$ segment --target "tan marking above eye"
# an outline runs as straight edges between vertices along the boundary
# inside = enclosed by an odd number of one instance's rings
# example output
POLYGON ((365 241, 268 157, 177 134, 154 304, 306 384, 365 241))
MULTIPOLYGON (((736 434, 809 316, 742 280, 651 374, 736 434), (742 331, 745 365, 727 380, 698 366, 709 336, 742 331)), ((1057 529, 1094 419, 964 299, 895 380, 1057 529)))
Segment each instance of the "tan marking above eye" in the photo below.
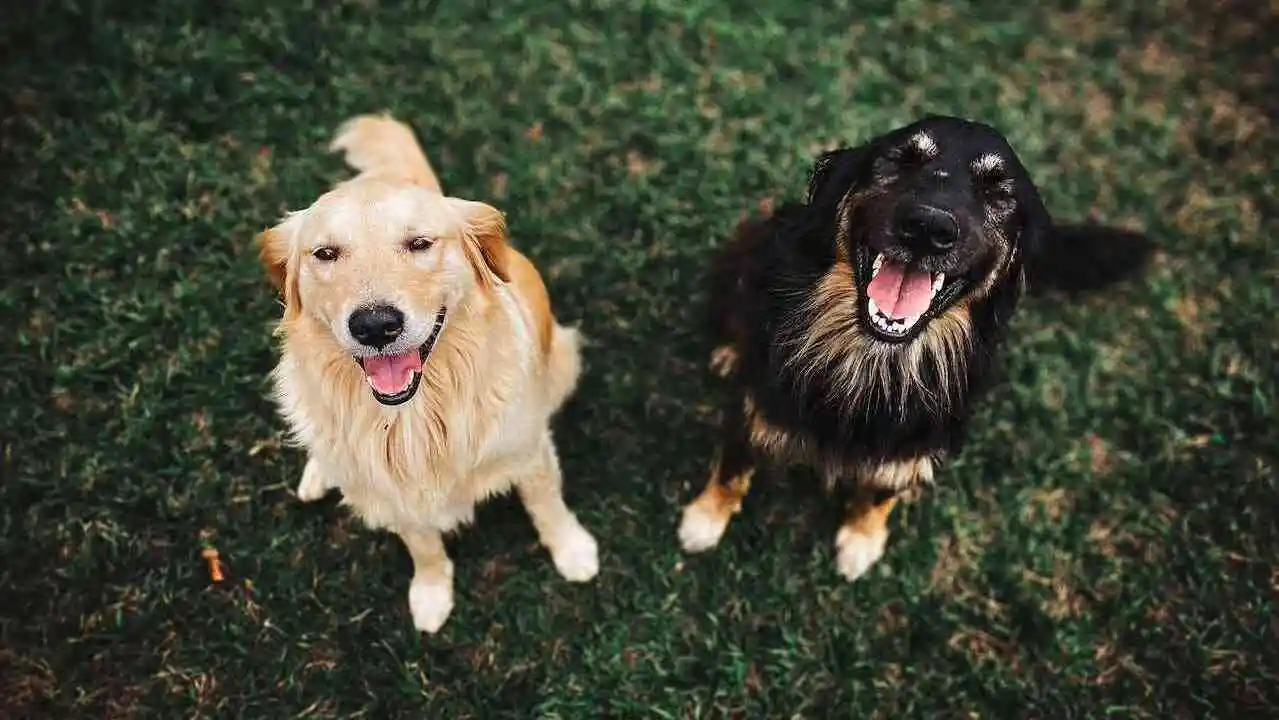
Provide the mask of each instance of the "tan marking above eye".
POLYGON ((910 147, 926 158, 930 159, 938 155, 939 149, 937 142, 931 135, 926 132, 918 132, 910 138, 910 147))
POLYGON ((1003 158, 994 153, 984 153, 973 160, 970 166, 973 172, 977 174, 990 174, 1003 169, 1004 165, 1003 158))

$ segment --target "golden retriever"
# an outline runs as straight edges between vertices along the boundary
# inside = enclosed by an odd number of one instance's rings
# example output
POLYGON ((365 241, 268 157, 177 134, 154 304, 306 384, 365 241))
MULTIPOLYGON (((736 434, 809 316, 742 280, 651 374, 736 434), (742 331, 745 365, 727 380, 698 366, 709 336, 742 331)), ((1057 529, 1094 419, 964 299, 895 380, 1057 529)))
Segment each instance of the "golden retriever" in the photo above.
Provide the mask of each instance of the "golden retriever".
POLYGON ((453 610, 452 566, 441 536, 472 520, 477 503, 514 487, 560 574, 570 581, 588 581, 598 573, 598 544, 563 501, 561 473, 549 421, 575 387, 580 370, 579 334, 555 321, 544 283, 532 263, 509 244, 503 214, 487 204, 446 196, 410 128, 388 116, 363 115, 344 123, 331 144, 359 174, 336 185, 305 210, 292 213, 258 236, 261 261, 284 301, 280 324, 281 356, 273 374, 274 398, 296 444, 306 449, 308 458, 296 493, 302 501, 315 501, 335 487, 364 524, 398 534, 415 564, 408 601, 415 628, 434 634, 453 610))

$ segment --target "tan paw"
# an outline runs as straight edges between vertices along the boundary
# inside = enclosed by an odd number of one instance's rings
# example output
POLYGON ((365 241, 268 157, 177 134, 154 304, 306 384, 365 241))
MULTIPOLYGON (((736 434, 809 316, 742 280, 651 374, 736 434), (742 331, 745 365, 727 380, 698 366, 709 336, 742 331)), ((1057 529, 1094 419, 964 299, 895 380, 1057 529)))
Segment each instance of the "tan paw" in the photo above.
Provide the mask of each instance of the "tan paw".
POLYGON ((682 548, 689 553, 696 553, 706 551, 716 546, 724 534, 731 518, 731 513, 694 500, 684 510, 678 533, 682 548))
POLYGON ((856 531, 843 526, 838 532, 835 542, 837 552, 836 563, 838 572, 848 581, 855 581, 880 559, 884 553, 888 535, 886 531, 871 535, 856 531))

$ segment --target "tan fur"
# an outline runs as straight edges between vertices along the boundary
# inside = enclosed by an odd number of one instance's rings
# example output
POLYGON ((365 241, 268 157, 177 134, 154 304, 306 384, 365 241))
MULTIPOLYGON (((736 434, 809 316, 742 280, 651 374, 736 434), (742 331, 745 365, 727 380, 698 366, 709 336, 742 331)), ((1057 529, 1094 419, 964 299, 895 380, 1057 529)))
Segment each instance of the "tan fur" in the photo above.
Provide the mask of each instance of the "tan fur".
POLYGON ((718 459, 712 469, 710 479, 702 496, 699 500, 705 504, 713 506, 716 513, 729 514, 735 514, 740 511, 742 501, 748 493, 755 470, 751 469, 732 477, 723 477, 718 459))
POLYGON ((707 549, 717 543, 733 516, 740 511, 744 499, 749 491, 754 472, 752 467, 732 477, 723 477, 720 458, 717 457, 712 467, 709 479, 700 495, 685 506, 680 531, 681 543, 686 550, 693 552, 707 549))
POLYGON ((855 495, 835 540, 837 553, 836 566, 841 575, 851 581, 863 576, 884 553, 888 536, 888 521, 892 511, 898 502, 898 496, 894 495, 882 500, 877 499, 875 491, 864 487, 855 495))
POLYGON ((508 269, 510 280, 526 300, 528 309, 534 320, 534 324, 537 329, 538 345, 546 354, 550 352, 555 322, 548 293, 540 275, 530 261, 511 247, 506 252, 505 264, 508 269))
MULTIPOLYGON (((971 326, 967 303, 958 303, 930 322, 915 341, 900 347, 873 342, 865 332, 857 330, 861 321, 855 310, 859 295, 851 266, 846 262, 835 262, 808 299, 809 307, 800 317, 813 319, 796 323, 796 329, 788 341, 790 348, 788 366, 795 371, 801 385, 821 373, 849 404, 863 400, 860 394, 877 385, 890 384, 890 378, 902 377, 924 402, 936 405, 958 390, 966 375, 971 326), (939 374, 937 387, 930 387, 922 374, 922 363, 929 354, 938 358, 945 372, 939 374)), ((888 407, 886 411, 899 411, 899 407, 888 407)), ((907 396, 904 392, 899 394, 904 403, 907 396)))
POLYGON ((877 503, 874 492, 862 491, 855 494, 847 512, 843 526, 851 532, 869 536, 874 536, 886 532, 888 519, 898 500, 895 495, 877 503))
POLYGON ((739 358, 738 354, 735 348, 730 345, 724 345, 716 348, 712 353, 709 365, 712 372, 720 377, 729 377, 736 369, 739 358))
POLYGON ((274 373, 275 396, 295 442, 308 451, 308 464, 298 491, 303 499, 315 499, 331 488, 341 489, 343 500, 367 525, 399 533, 415 562, 415 575, 410 587, 410 608, 419 630, 438 630, 452 606, 452 570, 439 536, 472 520, 477 503, 515 487, 562 575, 574 580, 588 580, 598 569, 595 541, 563 503, 559 464, 548 423, 575 386, 580 369, 577 331, 555 323, 544 285, 532 264, 507 244, 500 212, 482 203, 447 197, 408 128, 386 118, 362 117, 345 124, 334 143, 361 172, 259 237, 264 266, 282 289, 286 306, 279 328, 283 352, 274 373), (406 404, 387 408, 374 399, 353 356, 345 321, 354 307, 375 302, 392 302, 406 314, 405 332, 425 336, 440 308, 447 308, 447 320, 425 364, 418 393, 406 404), (310 255, 316 246, 341 248, 341 259, 326 264, 310 255), (409 253, 404 239, 423 235, 436 240, 428 251, 409 253))

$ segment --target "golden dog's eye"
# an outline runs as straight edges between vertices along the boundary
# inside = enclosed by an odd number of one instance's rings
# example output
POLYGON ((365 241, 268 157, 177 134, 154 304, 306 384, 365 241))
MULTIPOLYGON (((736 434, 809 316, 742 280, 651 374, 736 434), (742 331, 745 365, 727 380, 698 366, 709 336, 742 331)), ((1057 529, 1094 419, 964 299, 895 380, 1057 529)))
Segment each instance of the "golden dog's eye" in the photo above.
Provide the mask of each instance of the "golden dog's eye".
POLYGON ((312 252, 313 257, 323 262, 332 262, 337 260, 340 256, 340 249, 329 246, 322 246, 314 249, 312 252))
POLYGON ((421 252, 427 250, 434 244, 434 240, 426 236, 422 235, 410 238, 406 243, 406 248, 412 252, 421 252))

